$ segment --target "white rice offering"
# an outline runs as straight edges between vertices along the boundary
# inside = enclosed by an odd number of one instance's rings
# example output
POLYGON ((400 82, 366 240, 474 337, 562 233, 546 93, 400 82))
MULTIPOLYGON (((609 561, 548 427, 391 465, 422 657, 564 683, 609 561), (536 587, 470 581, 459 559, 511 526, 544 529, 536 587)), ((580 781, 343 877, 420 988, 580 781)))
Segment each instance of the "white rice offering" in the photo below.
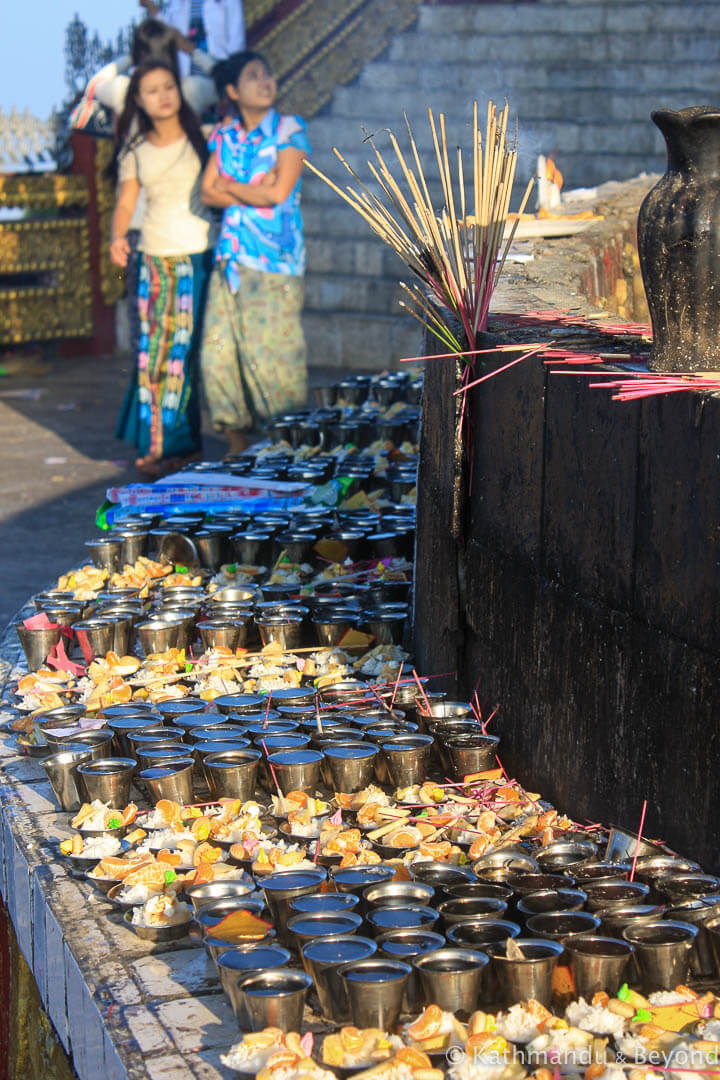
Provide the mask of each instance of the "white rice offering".
POLYGON ((227 1053, 220 1056, 221 1062, 227 1067, 234 1070, 251 1073, 256 1073, 263 1068, 271 1055, 284 1046, 284 1038, 279 1034, 278 1041, 269 1046, 259 1046, 252 1043, 248 1044, 243 1040, 233 1045, 227 1053))
POLYGON ((180 833, 175 831, 171 828, 164 828, 166 829, 156 830, 136 849, 141 852, 155 852, 163 849, 173 851, 177 849, 180 840, 189 840, 195 843, 195 838, 191 831, 187 829, 180 833))
MULTIPOLYGON (((109 804, 102 803, 100 800, 93 800, 90 806, 92 807, 93 813, 83 820, 79 826, 79 831, 105 831, 105 816, 109 808, 109 804)), ((118 811, 118 817, 122 816, 118 811)))
POLYGON ((704 1040, 720 1042, 720 1020, 716 1019, 712 1019, 699 1024, 696 1029, 696 1033, 704 1040))
MULTIPOLYGON (((272 1073, 273 1080, 336 1080, 336 1074, 305 1058, 295 1066, 275 1069, 272 1073)), ((407 1080, 413 1080, 412 1070, 407 1071, 407 1080)), ((389 1080, 396 1080, 395 1076, 391 1072, 389 1080)), ((398 1075, 397 1080, 405 1080, 405 1078, 398 1075)))
POLYGON ((101 837, 91 837, 83 842, 83 849, 81 854, 83 858, 96 858, 99 860, 103 858, 118 855, 122 848, 121 841, 116 837, 110 835, 101 837))
POLYGON ((167 894, 152 897, 144 904, 133 911, 132 924, 144 927, 166 927, 190 921, 192 914, 188 905, 177 900, 174 896, 167 894))
MULTIPOLYGON (((484 1060, 483 1055, 468 1053, 450 1067, 446 1074, 447 1080, 508 1080, 508 1076, 510 1067, 506 1064, 489 1058, 484 1060)), ((518 1065, 513 1071, 513 1076, 521 1077, 527 1075, 518 1065)))
POLYGON ((558 1028, 542 1034, 528 1043, 526 1048, 532 1068, 563 1063, 576 1065, 579 1072, 583 1072, 592 1062, 592 1052, 593 1034, 575 1027, 565 1029, 558 1028))
POLYGON ((600 1005, 591 1005, 581 996, 577 1002, 572 1002, 566 1009, 565 1019, 571 1025, 598 1035, 607 1034, 619 1040, 626 1031, 628 1023, 627 1019, 612 1012, 608 1009, 600 1005))
POLYGON ((541 1033, 537 1018, 521 1004, 515 1004, 507 1012, 498 1014, 496 1024, 497 1033, 509 1041, 517 1043, 527 1043, 538 1037, 541 1033))
POLYGON ((657 991, 649 995, 648 1000, 652 1006, 661 1006, 679 1004, 691 1001, 696 1000, 696 996, 689 992, 669 991, 657 991))
POLYGON ((141 905, 147 902, 151 898, 160 894, 165 888, 161 886, 154 888, 145 884, 137 884, 131 887, 125 887, 118 893, 118 897, 123 903, 127 903, 133 905, 141 905))
POLYGON ((638 1035, 628 1034, 617 1040, 615 1044, 619 1053, 625 1057, 628 1061, 645 1062, 647 1061, 651 1051, 648 1041, 645 1037, 638 1035))

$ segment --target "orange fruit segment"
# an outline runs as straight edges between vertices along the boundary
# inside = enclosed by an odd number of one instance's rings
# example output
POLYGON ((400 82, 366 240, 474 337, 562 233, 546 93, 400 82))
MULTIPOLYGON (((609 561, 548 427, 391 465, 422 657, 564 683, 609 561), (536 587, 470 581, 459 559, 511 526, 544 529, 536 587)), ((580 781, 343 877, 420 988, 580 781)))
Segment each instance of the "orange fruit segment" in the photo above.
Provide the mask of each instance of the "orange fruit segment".
POLYGON ((428 1006, 417 1020, 410 1024, 407 1030, 409 1036, 413 1039, 419 1041, 432 1037, 437 1034, 441 1026, 442 1020, 442 1011, 435 1003, 428 1006))
POLYGON ((179 852, 162 849, 157 854, 157 861, 164 863, 172 867, 176 867, 180 865, 182 861, 182 857, 179 852))
POLYGON ((198 845, 193 854, 193 865, 197 867, 203 863, 213 863, 218 861, 222 858, 223 852, 221 848, 215 847, 208 843, 203 842, 198 845))
MULTIPOLYGON (((393 1060, 394 1063, 407 1065, 413 1069, 428 1069, 432 1068, 432 1063, 430 1059, 427 1055, 416 1048, 408 1047, 404 1047, 397 1051, 393 1060)), ((430 1006, 430 1008, 437 1008, 437 1006, 430 1006)))
POLYGON ((182 807, 176 802, 166 799, 160 799, 156 805, 156 809, 168 823, 170 823, 180 818, 182 811, 182 807))

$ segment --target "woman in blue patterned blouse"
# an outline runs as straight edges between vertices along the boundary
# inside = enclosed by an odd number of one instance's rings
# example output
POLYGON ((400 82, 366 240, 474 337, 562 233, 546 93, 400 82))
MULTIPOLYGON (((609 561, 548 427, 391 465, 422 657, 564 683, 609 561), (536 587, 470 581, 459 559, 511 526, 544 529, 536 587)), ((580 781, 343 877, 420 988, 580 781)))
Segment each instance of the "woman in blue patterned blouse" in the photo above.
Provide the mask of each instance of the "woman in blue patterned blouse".
POLYGON ((215 129, 209 143, 210 156, 203 178, 203 199, 208 205, 224 209, 206 309, 202 353, 202 374, 213 426, 228 437, 230 454, 241 451, 247 444, 247 432, 260 422, 304 404, 307 393, 305 345, 301 324, 305 261, 300 202, 301 171, 310 150, 302 118, 279 114, 274 108, 276 84, 263 57, 250 51, 235 54, 217 67, 218 92, 224 91, 238 109, 238 119, 215 129))

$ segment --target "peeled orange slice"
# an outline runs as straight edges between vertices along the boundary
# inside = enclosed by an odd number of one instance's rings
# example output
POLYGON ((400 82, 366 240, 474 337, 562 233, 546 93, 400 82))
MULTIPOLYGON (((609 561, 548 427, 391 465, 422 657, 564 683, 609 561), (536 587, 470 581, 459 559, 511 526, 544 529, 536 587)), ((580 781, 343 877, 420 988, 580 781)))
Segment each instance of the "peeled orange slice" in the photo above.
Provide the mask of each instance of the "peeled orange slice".
POLYGON ((181 854, 176 851, 172 851, 168 849, 161 849, 157 854, 157 861, 173 867, 181 866, 182 858, 181 854))
POLYGON ((424 1011, 418 1019, 408 1026, 407 1032, 409 1036, 415 1040, 420 1041, 435 1036, 440 1029, 442 1022, 442 1010, 436 1004, 430 1004, 424 1011))
POLYGON ((156 805, 156 809, 162 816, 166 822, 170 823, 181 818, 182 807, 176 802, 166 799, 160 799, 156 805))
MULTIPOLYGON (((409 1066, 413 1069, 428 1069, 432 1068, 432 1063, 429 1057, 418 1049, 410 1047, 404 1047, 397 1051, 393 1060, 398 1064, 404 1064, 409 1066)), ((430 1006, 430 1008, 437 1008, 437 1006, 430 1006)))

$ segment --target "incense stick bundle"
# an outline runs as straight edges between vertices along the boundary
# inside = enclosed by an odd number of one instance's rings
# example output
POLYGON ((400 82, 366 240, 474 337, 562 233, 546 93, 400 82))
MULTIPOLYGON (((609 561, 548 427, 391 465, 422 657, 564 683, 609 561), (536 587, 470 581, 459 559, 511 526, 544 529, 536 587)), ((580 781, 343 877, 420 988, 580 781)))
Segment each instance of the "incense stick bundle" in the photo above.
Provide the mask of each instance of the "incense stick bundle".
MULTIPOLYGON (((376 195, 360 178, 336 147, 334 152, 358 186, 342 189, 310 162, 305 163, 368 223, 372 230, 399 255, 421 283, 400 283, 409 301, 400 305, 456 353, 463 350, 450 324, 459 319, 470 349, 475 346, 478 333, 486 328, 490 302, 513 239, 519 214, 503 247, 518 153, 508 142, 509 106, 499 114, 491 101, 488 105, 484 140, 478 124, 478 102, 474 102, 471 168, 466 171, 462 151, 458 146, 455 172, 450 165, 444 115, 427 110, 444 204, 438 212, 433 206, 411 125, 405 116, 413 163, 409 163, 392 131, 389 138, 398 168, 393 172, 372 138, 368 138, 376 158, 367 165, 382 195, 376 195), (467 216, 466 175, 472 176, 471 214, 467 216), (433 295, 438 304, 429 302, 427 291, 433 295), (447 311, 454 319, 447 319, 442 312, 447 311)), ((524 211, 533 183, 531 178, 521 203, 519 215, 524 211)))

